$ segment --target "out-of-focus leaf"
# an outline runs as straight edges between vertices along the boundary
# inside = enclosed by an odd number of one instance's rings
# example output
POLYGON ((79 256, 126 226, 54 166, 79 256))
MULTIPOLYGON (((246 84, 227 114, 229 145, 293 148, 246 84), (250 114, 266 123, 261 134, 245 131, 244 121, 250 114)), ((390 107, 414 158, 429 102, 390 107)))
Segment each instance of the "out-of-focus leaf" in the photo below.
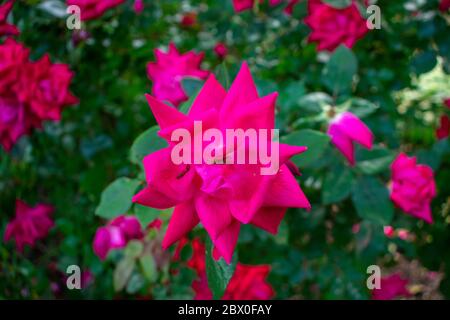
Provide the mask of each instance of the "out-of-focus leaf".
POLYGON ((351 170, 347 167, 340 165, 338 165, 333 168, 329 170, 325 177, 323 185, 322 194, 322 202, 325 204, 329 204, 338 202, 344 199, 349 196, 352 190, 354 183, 354 178, 351 170))
POLYGON ((154 259, 150 254, 147 254, 140 257, 139 262, 142 269, 144 275, 149 282, 153 283, 157 278, 157 272, 156 265, 154 259))
POLYGON ((326 3, 332 7, 339 9, 342 9, 347 7, 353 2, 350 0, 323 0, 324 3, 326 3))
POLYGON ((365 174, 371 175, 376 174, 388 169, 393 160, 395 156, 395 153, 385 148, 376 147, 371 150, 363 149, 359 149, 357 155, 357 163, 356 167, 360 170, 365 174))
POLYGON ((358 68, 358 64, 355 56, 351 50, 345 46, 341 44, 335 51, 332 55, 330 59, 324 69, 322 77, 324 84, 333 94, 340 94, 349 91, 352 86, 353 78, 356 73, 358 68))
POLYGON ((362 176, 357 181, 357 187, 353 188, 352 199, 355 207, 359 216, 364 219, 383 225, 389 225, 393 217, 394 209, 389 197, 389 193, 386 187, 375 178, 370 176, 362 176))
POLYGON ((118 292, 124 289, 133 271, 135 264, 135 259, 123 258, 117 265, 114 271, 113 278, 114 289, 117 293, 118 292))
POLYGON ((354 98, 349 100, 346 104, 347 110, 355 115, 360 118, 362 118, 366 117, 375 112, 378 108, 378 106, 370 101, 360 98, 354 98))
POLYGON ((139 290, 143 288, 145 284, 145 280, 140 274, 136 273, 132 275, 126 287, 126 292, 129 294, 136 294, 139 290))
POLYGON ((130 208, 132 204, 132 198, 136 190, 140 183, 138 180, 135 180, 123 177, 116 180, 109 185, 102 193, 100 203, 97 208, 95 214, 99 216, 104 218, 111 219, 127 212, 130 208))
POLYGON ((281 141, 287 144, 300 146, 304 146, 308 147, 308 150, 301 154, 295 156, 292 159, 295 164, 300 167, 305 167, 309 165, 316 160, 321 157, 321 156, 329 145, 329 136, 321 132, 309 129, 305 129, 303 130, 299 130, 282 137, 281 141))
POLYGON ((136 258, 140 256, 142 254, 144 247, 142 242, 138 240, 131 240, 127 245, 124 251, 125 256, 129 258, 136 258))
POLYGON ((141 224, 142 228, 146 228, 148 224, 160 216, 161 212, 160 210, 153 208, 144 206, 137 204, 135 204, 134 208, 134 212, 136 216, 141 224))

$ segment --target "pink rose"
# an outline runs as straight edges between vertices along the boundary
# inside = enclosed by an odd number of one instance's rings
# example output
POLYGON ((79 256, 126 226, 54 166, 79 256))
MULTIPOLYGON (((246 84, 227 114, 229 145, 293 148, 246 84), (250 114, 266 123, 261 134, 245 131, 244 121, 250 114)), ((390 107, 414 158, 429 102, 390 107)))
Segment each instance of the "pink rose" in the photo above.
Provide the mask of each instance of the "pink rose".
POLYGON ((6 36, 18 35, 19 34, 19 30, 13 25, 7 23, 7 17, 11 10, 13 6, 15 0, 11 0, 6 2, 2 5, 0 5, 0 37, 5 35, 6 36))
POLYGON ((136 14, 141 14, 144 9, 144 5, 143 0, 135 0, 134 5, 134 10, 136 14))
POLYGON ((24 245, 34 246, 36 241, 45 238, 54 224, 50 217, 54 210, 52 206, 43 204, 39 204, 34 207, 29 207, 27 204, 20 200, 16 200, 16 215, 14 219, 7 224, 4 236, 4 241, 8 241, 12 238, 14 238, 17 250, 22 253, 24 245))
POLYGON ((66 2, 68 6, 75 5, 80 7, 81 15, 81 20, 85 21, 97 18, 103 15, 106 11, 119 5, 125 2, 125 0, 67 0, 66 2))
MULTIPOLYGON (((169 142, 169 146, 146 156, 143 162, 146 174, 147 186, 134 197, 133 201, 142 205, 161 209, 175 207, 162 244, 165 249, 182 238, 200 222, 206 230, 214 243, 216 259, 222 256, 230 264, 239 234, 241 223, 250 223, 271 233, 276 233, 288 207, 310 208, 309 202, 286 164, 292 156, 306 151, 306 147, 278 144, 280 169, 272 175, 261 175, 261 164, 252 165, 212 164, 203 161, 199 164, 176 164, 172 161, 171 153, 175 143, 169 142)), ((169 141, 173 131, 177 129, 184 129, 190 133, 198 121, 202 121, 205 130, 209 128, 274 129, 274 117, 277 92, 260 98, 248 67, 244 62, 228 93, 212 74, 207 80, 187 115, 147 94, 147 100, 160 127, 159 135, 169 141)), ((273 151, 274 143, 269 139, 267 148, 273 151)))
POLYGON ((38 61, 30 64, 28 75, 22 79, 24 83, 22 87, 23 91, 18 93, 22 100, 29 101, 32 112, 41 119, 59 121, 61 117, 61 111, 66 106, 78 103, 78 99, 72 95, 69 88, 73 75, 66 64, 52 64, 47 54, 38 61))
POLYGON ((440 125, 439 127, 436 131, 436 137, 439 139, 444 139, 448 137, 450 133, 450 118, 446 115, 442 115, 440 119, 440 125))
POLYGON ((372 146, 374 138, 371 131, 360 119, 350 112, 344 112, 344 113, 337 115, 330 123, 327 134, 331 137, 331 141, 347 159, 351 165, 355 165, 355 159, 354 142, 355 142, 370 150, 372 146))
POLYGON ((194 12, 190 12, 183 14, 180 24, 185 27, 190 27, 194 26, 197 22, 197 14, 194 12))
POLYGON ((186 101, 188 98, 182 87, 181 81, 186 77, 190 77, 198 79, 204 79, 208 76, 208 72, 200 68, 200 65, 203 59, 203 53, 197 54, 191 51, 184 54, 180 54, 174 44, 169 44, 169 51, 165 53, 156 48, 155 52, 156 62, 150 62, 147 66, 147 73, 149 78, 153 83, 152 91, 155 97, 160 100, 165 100, 177 106, 182 102, 186 101))
POLYGON ((432 217, 430 205, 433 197, 436 197, 436 189, 433 172, 431 168, 425 165, 417 165, 415 157, 408 158, 405 154, 401 153, 391 165, 392 181, 390 197, 394 204, 408 214, 432 224, 432 217))
POLYGON ((439 5, 439 10, 442 12, 447 12, 450 8, 450 0, 441 0, 440 4, 439 5))
POLYGON ((382 277, 380 283, 380 289, 372 289, 372 300, 392 300, 396 298, 403 297, 409 297, 411 294, 407 288, 408 280, 404 279, 398 274, 393 274, 393 275, 382 277))
POLYGON ((124 248, 129 241, 135 239, 141 239, 143 235, 139 221, 135 217, 122 215, 109 222, 106 226, 98 228, 93 241, 93 249, 95 253, 101 260, 105 259, 111 250, 116 249, 124 248))
POLYGON ((330 51, 334 51, 339 45, 343 44, 350 48, 352 48, 356 41, 362 38, 368 31, 365 19, 361 15, 357 6, 354 2, 348 8, 338 9, 334 8, 318 0, 308 0, 308 11, 309 15, 305 18, 305 24, 309 26, 312 31, 309 37, 309 42, 316 42, 318 45, 317 49, 321 51, 325 50, 330 51))
POLYGON ((62 109, 66 106, 77 103, 77 99, 68 91, 72 76, 67 66, 63 64, 52 64, 47 55, 35 63, 29 60, 29 50, 9 37, 0 47, 0 143, 8 152, 22 135, 30 133, 33 128, 40 128, 44 120, 59 120, 62 109))
POLYGON ((224 59, 228 53, 228 49, 224 43, 219 42, 219 43, 216 44, 214 48, 214 51, 216 54, 220 59, 224 59))

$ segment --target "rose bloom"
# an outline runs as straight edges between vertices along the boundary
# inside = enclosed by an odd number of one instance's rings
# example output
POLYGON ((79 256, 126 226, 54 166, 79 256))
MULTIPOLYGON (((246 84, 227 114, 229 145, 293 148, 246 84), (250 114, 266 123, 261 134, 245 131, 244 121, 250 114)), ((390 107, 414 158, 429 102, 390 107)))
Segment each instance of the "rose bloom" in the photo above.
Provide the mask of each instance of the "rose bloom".
POLYGON ((348 48, 352 48, 356 41, 362 38, 368 31, 365 19, 361 15, 355 2, 346 8, 340 9, 334 8, 326 4, 319 0, 308 0, 308 15, 305 19, 305 24, 311 28, 311 33, 309 37, 309 42, 316 42, 318 45, 317 49, 321 51, 325 50, 329 51, 333 51, 342 44, 346 45, 348 48))
POLYGON ((370 150, 372 148, 374 137, 371 131, 360 119, 350 112, 345 112, 336 116, 330 123, 327 133, 331 138, 331 141, 346 158, 352 167, 355 163, 355 152, 354 143, 357 143, 370 150))
POLYGON ((25 245, 34 246, 36 241, 45 238, 54 224, 50 216, 54 210, 52 206, 44 204, 39 204, 34 207, 30 207, 24 202, 18 199, 16 202, 16 214, 14 219, 9 222, 6 228, 4 236, 4 241, 7 241, 11 239, 15 240, 16 247, 19 252, 22 252, 25 245))
POLYGON ((36 62, 29 61, 29 50, 14 40, 10 38, 0 45, 0 143, 6 151, 10 151, 13 146, 22 135, 30 133, 33 128, 40 128, 43 121, 48 120, 56 121, 60 120, 62 109, 67 106, 75 104, 79 101, 70 93, 69 88, 73 75, 66 64, 52 64, 47 54, 36 62))
POLYGON ((446 115, 442 115, 440 119, 440 125, 438 129, 436 129, 436 137, 439 139, 444 139, 448 137, 450 133, 450 118, 446 115))
MULTIPOLYGON (((212 74, 208 79, 194 101, 187 115, 149 95, 147 100, 160 127, 159 135, 167 141, 169 146, 146 156, 143 161, 148 185, 135 196, 132 201, 142 205, 162 209, 175 207, 162 244, 165 249, 182 238, 200 222, 209 234, 214 245, 214 255, 216 259, 223 257, 227 263, 231 262, 233 253, 238 239, 241 224, 250 223, 271 233, 275 234, 286 212, 289 207, 310 209, 310 205, 288 165, 292 156, 306 151, 306 147, 289 145, 273 142, 268 135, 258 145, 266 143, 269 151, 278 146, 279 152, 278 161, 280 165, 277 172, 271 175, 261 175, 261 169, 266 167, 260 163, 252 164, 221 164, 219 160, 213 162, 203 161, 197 164, 174 164, 171 154, 176 144, 170 140, 172 133, 179 129, 189 132, 191 136, 195 123, 202 122, 204 130, 211 128, 222 130, 237 128, 244 130, 251 128, 273 130, 275 123, 274 117, 277 93, 273 93, 264 97, 259 97, 248 67, 244 62, 228 93, 212 74)), ((222 155, 232 156, 237 154, 236 149, 226 149, 222 144, 213 149, 216 155, 222 151, 222 155)), ((199 150, 194 150, 203 154, 204 146, 199 150)), ((244 149, 251 149, 248 143, 244 149)))
POLYGON ((404 279, 398 274, 393 274, 393 275, 382 277, 380 283, 380 289, 372 289, 372 300, 391 300, 402 297, 409 297, 411 294, 407 288, 408 280, 404 279))
POLYGON ((66 0, 67 6, 75 5, 80 7, 81 15, 81 20, 84 21, 94 19, 102 16, 106 11, 115 7, 125 2, 125 0, 66 0))
POLYGON ((224 59, 228 53, 228 49, 224 43, 219 42, 219 43, 216 44, 214 48, 214 51, 216 54, 220 59, 224 59))
POLYGON ((432 198, 436 196, 436 189, 433 171, 429 166, 417 164, 415 157, 408 157, 402 153, 394 160, 391 166, 392 180, 390 197, 394 204, 408 214, 423 220, 432 224, 431 204, 432 198))
POLYGON ((139 221, 134 216, 128 216, 122 215, 110 221, 106 226, 98 228, 93 241, 93 248, 96 255, 102 260, 106 259, 109 252, 114 249, 124 248, 130 240, 137 239, 141 239, 143 235, 139 221))
POLYGON ((185 27, 191 27, 197 23, 197 14, 194 12, 190 12, 183 14, 180 24, 185 27))
POLYGON ((441 3, 440 1, 439 7, 440 11, 445 12, 447 12, 450 8, 450 0, 441 0, 441 3))
POLYGON ((158 99, 168 101, 175 106, 178 106, 189 98, 182 87, 181 81, 188 77, 198 79, 204 79, 208 76, 208 72, 200 68, 200 65, 203 59, 204 53, 197 54, 191 51, 181 55, 173 43, 170 43, 168 52, 166 53, 158 49, 155 50, 156 62, 150 62, 147 66, 147 72, 149 79, 153 82, 152 93, 158 99))

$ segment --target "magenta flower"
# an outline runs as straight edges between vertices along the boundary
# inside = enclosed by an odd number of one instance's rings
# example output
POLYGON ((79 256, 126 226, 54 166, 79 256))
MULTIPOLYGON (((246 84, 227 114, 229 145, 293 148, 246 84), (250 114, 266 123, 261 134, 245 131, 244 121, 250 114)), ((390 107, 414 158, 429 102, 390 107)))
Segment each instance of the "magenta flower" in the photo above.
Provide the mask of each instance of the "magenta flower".
POLYGON ((233 6, 236 13, 238 13, 253 8, 253 7, 255 0, 233 0, 233 6))
POLYGON ((224 43, 223 43, 220 42, 215 45, 214 50, 215 54, 221 59, 224 59, 228 53, 228 49, 224 43))
POLYGON ((347 159, 351 165, 355 165, 354 146, 353 141, 370 150, 372 146, 374 138, 371 131, 360 119, 350 112, 345 112, 335 117, 330 123, 327 134, 331 137, 331 141, 347 159))
POLYGON ((441 0, 440 4, 439 5, 439 10, 442 12, 447 12, 450 8, 450 0, 441 0))
POLYGON ((67 106, 75 104, 79 101, 70 93, 69 88, 73 75, 66 64, 52 64, 47 54, 37 62, 30 62, 29 57, 29 50, 9 37, 0 47, 0 143, 8 152, 22 135, 30 133, 33 128, 40 128, 43 121, 48 120, 56 121, 60 120, 62 109, 67 106))
POLYGON ((125 0, 67 0, 66 2, 68 6, 73 5, 80 7, 81 15, 81 20, 85 21, 97 18, 103 15, 106 11, 115 7, 125 2, 125 0))
POLYGON ((442 115, 440 119, 440 124, 439 128, 436 131, 436 136, 440 141, 440 139, 444 139, 448 137, 450 133, 450 118, 446 115, 442 115))
POLYGON ((12 238, 14 238, 17 250, 22 253, 24 245, 34 246, 36 241, 45 238, 54 224, 50 217, 54 210, 52 206, 43 204, 39 204, 34 207, 30 207, 24 202, 18 199, 16 201, 16 214, 14 219, 7 225, 4 236, 4 242, 8 241, 12 238))
POLYGON ((15 0, 11 0, 9 1, 8 1, 2 5, 0 5, 0 37, 5 35, 6 36, 17 35, 19 34, 19 30, 13 25, 9 24, 6 22, 8 14, 9 14, 13 6, 15 0))
POLYGON ((444 99, 444 105, 448 108, 450 108, 450 98, 446 98, 448 99, 444 99))
POLYGON ((417 166, 415 157, 408 158, 405 154, 401 153, 394 161, 391 166, 392 179, 391 192, 390 196, 395 205, 408 214, 432 224, 432 217, 430 205, 433 197, 436 197, 436 188, 432 169, 428 166, 419 164, 417 166))
POLYGON ((308 0, 308 15, 305 19, 305 24, 309 26, 312 31, 309 37, 309 41, 318 43, 317 50, 322 51, 322 50, 333 51, 340 45, 343 44, 350 48, 361 38, 368 32, 366 22, 361 15, 355 2, 352 3, 349 7, 341 9, 334 8, 318 0, 308 0))
POLYGON ((199 79, 205 79, 208 75, 208 71, 202 70, 200 67, 204 53, 197 54, 191 51, 184 54, 180 54, 174 44, 170 43, 168 53, 165 53, 156 48, 155 52, 156 62, 150 62, 147 66, 147 72, 149 79, 153 81, 153 86, 152 90, 153 94, 157 99, 171 102, 174 106, 178 106, 181 102, 187 101, 188 97, 182 87, 181 81, 184 79, 189 77, 199 79))
POLYGON ((398 274, 392 274, 392 275, 381 278, 380 285, 380 289, 372 289, 372 300, 392 300, 396 298, 405 297, 409 297, 411 294, 407 288, 408 280, 404 279, 398 274))
POLYGON ((144 9, 144 5, 143 0, 135 0, 134 3, 134 7, 133 7, 136 14, 141 14, 144 9))
MULTIPOLYGON (((280 170, 274 175, 260 175, 261 164, 231 164, 205 163, 188 165, 182 164, 174 164, 170 155, 175 144, 169 140, 173 130, 183 128, 189 132, 193 130, 194 122, 202 122, 205 128, 217 128, 222 131, 231 128, 239 128, 245 130, 249 128, 270 130, 274 128, 274 115, 277 92, 259 99, 248 65, 244 63, 241 68, 228 93, 211 74, 193 104, 188 116, 148 95, 147 99, 154 115, 161 129, 159 135, 169 141, 169 146, 145 157, 143 162, 146 173, 147 187, 133 197, 133 201, 143 205, 161 209, 175 207, 162 244, 165 249, 180 239, 200 222, 204 227, 214 243, 216 259, 221 256, 230 263, 238 237, 241 223, 249 223, 275 234, 288 207, 311 208, 309 203, 287 165, 289 158, 294 155, 305 151, 307 147, 301 147, 278 144, 280 170)), ((268 147, 274 148, 275 143, 267 140, 268 147)), ((227 156, 237 150, 226 150, 227 156)), ((245 149, 252 149, 247 143, 245 149)))
POLYGON ((111 250, 116 249, 124 248, 129 241, 135 239, 140 239, 144 236, 139 222, 136 217, 122 215, 109 222, 106 226, 98 228, 93 241, 93 248, 95 253, 101 260, 105 259, 111 250))

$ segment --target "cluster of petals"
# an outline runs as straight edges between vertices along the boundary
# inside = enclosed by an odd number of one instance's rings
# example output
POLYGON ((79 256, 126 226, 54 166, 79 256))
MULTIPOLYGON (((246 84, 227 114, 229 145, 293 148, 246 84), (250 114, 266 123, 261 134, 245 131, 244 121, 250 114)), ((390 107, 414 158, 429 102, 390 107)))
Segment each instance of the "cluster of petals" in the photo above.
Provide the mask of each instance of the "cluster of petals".
POLYGON ((436 196, 436 189, 433 170, 429 166, 416 163, 416 157, 409 157, 402 152, 394 161, 391 165, 391 191, 390 196, 395 205, 408 214, 432 224, 431 200, 436 196))
POLYGON ((79 101, 70 93, 69 88, 73 75, 66 64, 52 64, 47 54, 35 63, 29 60, 29 50, 11 38, 8 38, 0 47, 0 143, 8 152, 22 135, 30 133, 33 128, 40 128, 44 120, 59 121, 63 107, 75 104, 79 101))
MULTIPOLYGON (((248 67, 244 62, 228 93, 213 75, 209 77, 193 103, 187 115, 149 95, 146 96, 151 109, 160 127, 159 135, 168 141, 168 146, 145 157, 143 161, 146 175, 147 186, 133 197, 133 201, 145 206, 161 209, 175 207, 162 244, 165 249, 182 238, 200 222, 208 233, 214 245, 214 258, 222 257, 230 264, 238 238, 241 224, 250 223, 271 233, 276 233, 285 213, 289 207, 310 209, 310 204, 298 184, 288 164, 291 157, 305 151, 306 147, 292 146, 267 140, 269 151, 278 146, 279 152, 279 169, 274 175, 261 175, 260 170, 263 166, 259 163, 251 164, 208 163, 203 161, 199 164, 174 164, 170 154, 175 145, 171 140, 171 135, 174 130, 182 128, 193 133, 194 122, 201 121, 204 129, 216 128, 222 132, 228 129, 274 129, 274 117, 277 92, 260 98, 248 67)), ((223 146, 222 154, 235 154, 236 149, 228 150, 223 146)), ((250 148, 247 143, 244 148, 250 148)))
POLYGON ((395 273, 391 275, 380 278, 380 289, 372 289, 372 299, 375 300, 393 300, 393 299, 409 297, 411 294, 407 288, 409 281, 401 277, 400 274, 395 273))
POLYGON ((122 215, 112 220, 105 226, 98 228, 95 235, 93 243, 93 248, 95 253, 101 260, 105 259, 111 250, 116 249, 124 248, 129 241, 135 239, 141 239, 143 236, 140 223, 136 217, 122 215))
POLYGON ((331 141, 346 158, 351 165, 355 165, 355 150, 354 143, 357 143, 370 150, 372 148, 374 137, 370 129, 355 115, 349 112, 343 112, 335 117, 330 123, 327 134, 331 137, 331 141))
POLYGON ((355 1, 345 8, 335 8, 319 0, 308 0, 308 15, 303 22, 311 28, 311 33, 308 39, 310 42, 314 42, 318 44, 317 51, 333 51, 342 44, 350 48, 369 31, 366 21, 362 16, 355 1))
POLYGON ((16 211, 15 218, 8 223, 4 235, 4 241, 9 241, 10 239, 14 239, 18 252, 22 252, 25 245, 34 246, 36 241, 45 238, 54 224, 51 218, 51 215, 54 210, 52 206, 44 204, 38 204, 33 207, 28 206, 26 203, 18 199, 16 202, 16 211))
POLYGON ((98 18, 102 16, 106 11, 124 3, 126 0, 66 0, 67 6, 78 6, 80 9, 80 17, 82 21, 90 20, 98 18))
POLYGON ((186 78, 207 79, 209 72, 201 69, 200 65, 203 59, 204 53, 197 54, 191 51, 184 54, 179 53, 175 45, 171 42, 168 52, 166 53, 158 49, 155 50, 156 61, 148 63, 147 68, 147 72, 149 79, 153 82, 152 93, 157 99, 170 102, 172 105, 176 106, 189 99, 182 86, 182 80, 186 78))

